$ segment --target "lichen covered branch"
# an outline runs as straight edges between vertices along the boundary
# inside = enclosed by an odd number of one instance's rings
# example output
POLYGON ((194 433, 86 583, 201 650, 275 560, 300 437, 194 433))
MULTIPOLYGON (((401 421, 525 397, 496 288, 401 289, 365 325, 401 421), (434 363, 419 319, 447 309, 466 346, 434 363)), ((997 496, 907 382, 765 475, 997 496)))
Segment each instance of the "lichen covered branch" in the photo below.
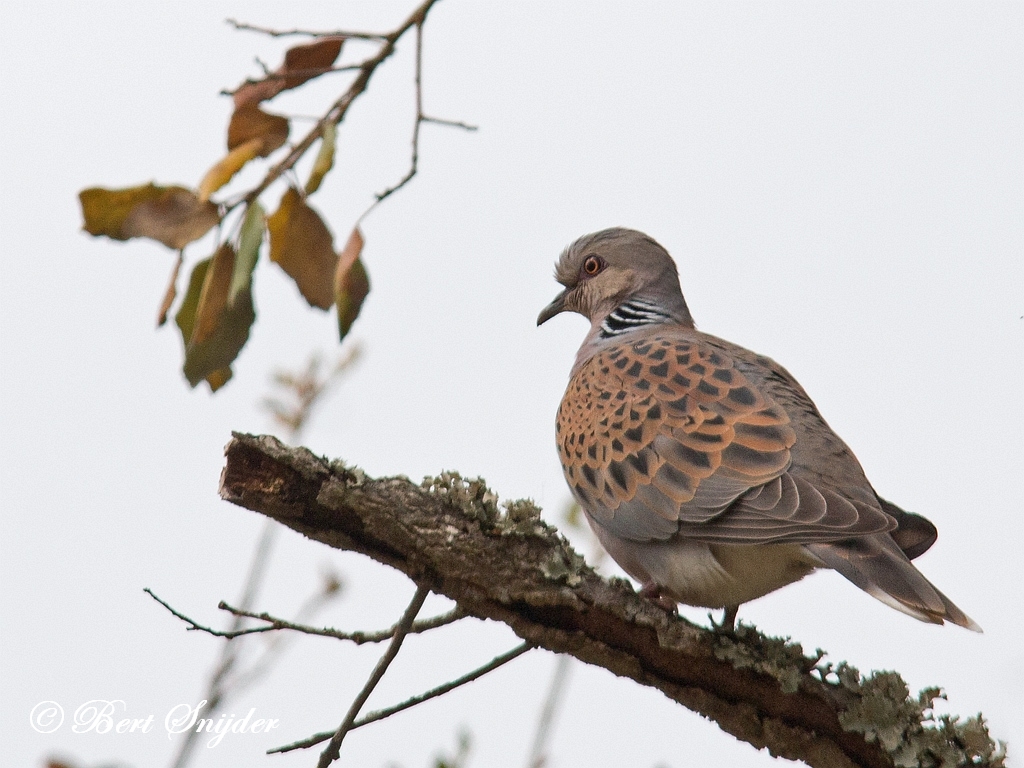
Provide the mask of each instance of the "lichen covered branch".
POLYGON ((636 594, 627 582, 600 578, 553 528, 540 521, 539 511, 531 502, 515 501, 501 507, 482 481, 467 481, 451 473, 417 485, 404 478, 371 479, 359 470, 317 457, 304 448, 288 448, 272 437, 236 434, 226 449, 227 461, 221 480, 221 497, 270 517, 327 546, 359 552, 403 572, 419 586, 449 597, 468 615, 504 622, 527 643, 577 658, 661 691, 669 698, 709 718, 737 738, 774 754, 824 768, 953 765, 1002 767, 1006 750, 992 741, 981 717, 964 720, 935 716, 929 707, 936 689, 911 698, 900 676, 888 672, 864 678, 847 664, 834 667, 805 655, 799 645, 767 637, 746 626, 731 637, 711 632, 665 612, 636 594))

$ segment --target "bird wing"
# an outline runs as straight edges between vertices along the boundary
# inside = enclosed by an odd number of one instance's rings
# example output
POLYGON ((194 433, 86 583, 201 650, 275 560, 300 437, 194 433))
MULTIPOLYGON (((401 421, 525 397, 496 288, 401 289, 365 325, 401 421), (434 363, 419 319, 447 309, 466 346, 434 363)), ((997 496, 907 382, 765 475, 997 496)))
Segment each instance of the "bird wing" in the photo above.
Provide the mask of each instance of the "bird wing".
POLYGON ((801 472, 790 472, 797 434, 784 407, 735 365, 735 360, 726 350, 703 339, 669 332, 605 346, 577 370, 564 396, 557 419, 557 443, 564 471, 573 493, 596 522, 617 536, 639 541, 664 540, 677 534, 703 541, 734 544, 835 541, 893 529, 896 523, 878 507, 811 483, 801 472))

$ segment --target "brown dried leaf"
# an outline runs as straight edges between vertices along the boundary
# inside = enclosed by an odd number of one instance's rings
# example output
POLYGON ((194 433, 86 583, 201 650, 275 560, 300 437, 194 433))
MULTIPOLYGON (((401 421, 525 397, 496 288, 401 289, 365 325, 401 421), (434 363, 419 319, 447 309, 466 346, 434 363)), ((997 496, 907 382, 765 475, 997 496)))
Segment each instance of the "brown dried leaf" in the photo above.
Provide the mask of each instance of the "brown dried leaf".
POLYGON ((326 310, 334 303, 333 280, 338 259, 333 249, 333 238, 320 216, 303 201, 295 189, 289 188, 283 197, 277 211, 268 218, 267 225, 270 235, 270 258, 279 264, 296 283, 301 293, 310 305, 326 310))
POLYGON ((227 145, 230 151, 257 138, 261 143, 256 156, 266 157, 284 144, 289 134, 289 123, 287 119, 279 115, 268 114, 253 103, 240 106, 234 112, 229 123, 227 145))
POLYGON ((177 294, 176 284, 183 261, 183 254, 179 252, 173 271, 158 313, 158 327, 163 326, 166 322, 168 314, 177 294))
POLYGON ((339 328, 339 338, 343 341, 360 311, 363 303, 370 290, 368 275, 360 256, 365 242, 357 226, 352 232, 339 258, 335 274, 335 298, 339 328))
POLYGON ((233 98, 236 109, 249 105, 255 105, 263 101, 271 99, 284 89, 284 81, 280 78, 273 78, 256 81, 249 80, 242 84, 233 94, 233 98))
POLYGON ((235 253, 230 244, 225 243, 220 246, 212 258, 212 262, 205 277, 197 307, 193 330, 190 340, 190 345, 201 344, 211 338, 219 326, 222 315, 227 305, 228 294, 234 270, 235 253))
POLYGON ((248 339, 249 331, 255 319, 251 293, 248 289, 237 296, 235 301, 222 309, 215 330, 204 340, 198 343, 194 338, 199 326, 200 310, 204 293, 216 295, 216 288, 207 286, 223 280, 214 273, 225 269, 213 266, 222 252, 220 248, 215 255, 198 263, 193 269, 186 295, 176 316, 176 322, 181 331, 185 350, 183 371, 191 386, 195 387, 205 378, 215 392, 231 376, 223 370, 228 369, 248 339))
POLYGON ((285 89, 294 88, 318 76, 331 67, 339 55, 344 41, 343 37, 323 37, 311 43, 292 47, 286 52, 284 65, 278 72, 285 75, 285 89))
POLYGON ((198 199, 203 202, 207 201, 214 192, 226 185, 243 166, 257 156, 263 145, 263 138, 254 138, 237 146, 211 168, 205 175, 198 188, 198 199))
POLYGON ((163 187, 151 184, 131 188, 112 190, 101 188, 88 188, 79 193, 85 230, 95 236, 106 236, 120 241, 136 237, 149 237, 177 250, 205 235, 220 219, 216 204, 202 201, 190 190, 179 186, 163 187))
POLYGON ((311 43, 292 47, 286 53, 284 63, 273 73, 265 79, 256 81, 249 80, 244 83, 234 92, 233 97, 236 109, 246 105, 254 105, 272 98, 282 91, 296 87, 328 71, 339 55, 344 41, 344 37, 337 36, 322 38, 311 43))

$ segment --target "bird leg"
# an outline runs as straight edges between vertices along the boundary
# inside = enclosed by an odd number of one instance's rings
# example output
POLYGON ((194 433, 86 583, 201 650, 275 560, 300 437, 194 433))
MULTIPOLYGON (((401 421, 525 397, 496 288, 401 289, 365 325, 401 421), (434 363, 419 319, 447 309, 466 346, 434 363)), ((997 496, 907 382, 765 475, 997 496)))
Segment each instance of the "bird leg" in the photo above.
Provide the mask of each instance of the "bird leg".
POLYGON ((660 608, 671 614, 678 614, 678 606, 677 601, 662 593, 660 586, 653 582, 648 582, 641 585, 640 595, 650 600, 660 608))
POLYGON ((738 605, 734 606, 726 606, 720 623, 715 622, 713 617, 709 612, 709 617, 713 630, 717 633, 731 635, 735 633, 735 627, 738 610, 738 605))

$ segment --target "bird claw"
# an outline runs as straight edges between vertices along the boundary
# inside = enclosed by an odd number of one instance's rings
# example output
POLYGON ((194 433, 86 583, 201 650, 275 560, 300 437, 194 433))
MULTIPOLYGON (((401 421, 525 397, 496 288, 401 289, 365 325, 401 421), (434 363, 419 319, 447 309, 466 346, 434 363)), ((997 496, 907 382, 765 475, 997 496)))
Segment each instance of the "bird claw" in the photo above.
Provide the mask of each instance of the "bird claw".
POLYGON ((738 611, 738 606, 726 606, 720 623, 715 622, 713 614, 709 613, 708 615, 712 630, 717 634, 728 635, 734 635, 736 630, 736 619, 738 611))
POLYGON ((639 594, 670 614, 674 615, 678 615, 678 605, 676 601, 661 592, 661 588, 657 584, 651 583, 647 583, 642 585, 641 589, 639 594))

